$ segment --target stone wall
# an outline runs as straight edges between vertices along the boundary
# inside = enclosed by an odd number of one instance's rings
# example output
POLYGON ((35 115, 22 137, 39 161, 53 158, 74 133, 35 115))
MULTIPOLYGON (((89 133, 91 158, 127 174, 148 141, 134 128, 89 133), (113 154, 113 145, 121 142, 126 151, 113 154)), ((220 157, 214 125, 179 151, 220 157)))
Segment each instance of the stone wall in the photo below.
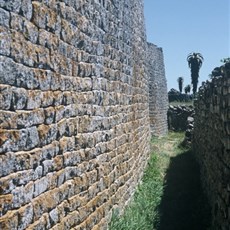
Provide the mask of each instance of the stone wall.
POLYGON ((194 116, 194 109, 192 105, 189 106, 185 105, 180 105, 174 106, 170 105, 168 109, 167 115, 168 117, 168 126, 169 130, 178 131, 185 131, 187 128, 188 122, 188 118, 194 116))
POLYGON ((147 66, 149 74, 149 104, 150 122, 151 134, 160 136, 166 134, 168 130, 167 119, 168 102, 167 89, 167 85, 165 73, 164 60, 162 48, 160 48, 153 44, 149 43, 148 42, 147 61, 147 66))
POLYGON ((219 230, 229 229, 230 223, 230 202, 229 204, 230 196, 230 72, 223 77, 215 78, 211 81, 203 85, 199 91, 198 98, 195 104, 194 137, 193 146, 196 157, 200 165, 202 178, 203 187, 208 196, 212 210, 212 230, 219 230))
POLYGON ((116 205, 121 209, 130 198, 141 177, 149 155, 149 146, 150 132, 149 128, 148 79, 145 63, 147 45, 144 23, 142 0, 78 0, 48 1, 15 0, 11 1, 0 1, 0 150, 0 229, 71 229, 106 229, 112 208, 116 205))

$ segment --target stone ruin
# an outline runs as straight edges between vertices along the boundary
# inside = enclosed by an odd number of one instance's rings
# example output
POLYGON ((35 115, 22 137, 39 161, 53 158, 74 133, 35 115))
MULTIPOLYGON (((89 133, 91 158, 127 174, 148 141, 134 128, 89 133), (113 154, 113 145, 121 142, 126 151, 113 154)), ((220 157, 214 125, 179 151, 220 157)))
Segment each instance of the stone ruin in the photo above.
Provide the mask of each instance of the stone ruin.
POLYGON ((190 121, 194 115, 194 109, 192 105, 186 106, 188 105, 178 105, 174 106, 170 105, 168 109, 167 114, 168 126, 169 130, 176 131, 186 131, 187 128, 190 122, 190 121))
MULTIPOLYGON (((150 135, 163 135, 167 133, 167 90, 162 49, 146 41, 146 36, 142 0, 78 0, 49 1, 13 0, 0 2, 0 219, 0 228, 5 230, 24 229, 107 229, 114 207, 122 210, 131 198, 141 178, 150 153, 150 135)), ((193 144, 194 151, 201 168, 203 187, 207 194, 212 208, 213 229, 228 229, 230 222, 229 200, 230 194, 230 145, 229 118, 230 84, 229 71, 225 71, 222 77, 216 77, 201 88, 195 107, 194 139, 193 144)))
POLYGON ((155 125, 151 126, 152 134, 161 135, 167 132, 166 112, 167 108, 167 99, 163 97, 166 87, 162 50, 151 44, 147 44, 144 21, 142 0, 75 0, 51 1, 13 0, 11 1, 0 1, 0 164, 0 229, 54 229, 106 229, 114 206, 122 210, 129 200, 141 178, 150 153, 150 120, 155 125), (151 68, 156 68, 152 77, 151 68), (151 63, 146 62, 151 59, 155 60, 151 63))
POLYGON ((165 71, 163 55, 163 50, 155 45, 147 42, 148 47, 147 50, 147 62, 149 73, 149 109, 150 125, 151 135, 160 136, 167 134, 168 128, 167 119, 168 103, 167 88, 167 84, 165 76, 165 71))
POLYGON ((193 150, 200 165, 201 173, 201 179, 204 191, 206 192, 211 207, 212 217, 212 230, 221 229, 229 229, 230 223, 230 143, 230 65, 229 63, 222 66, 224 71, 222 76, 215 77, 211 80, 203 84, 199 91, 197 101, 195 101, 195 108, 193 144, 193 150))

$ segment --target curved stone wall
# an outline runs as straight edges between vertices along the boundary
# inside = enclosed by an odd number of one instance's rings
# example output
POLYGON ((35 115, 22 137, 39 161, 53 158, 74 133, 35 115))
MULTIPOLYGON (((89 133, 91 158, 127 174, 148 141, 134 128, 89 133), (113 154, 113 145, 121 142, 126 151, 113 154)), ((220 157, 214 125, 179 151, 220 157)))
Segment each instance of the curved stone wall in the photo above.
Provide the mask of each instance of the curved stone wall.
POLYGON ((197 159, 200 164, 203 187, 208 196, 212 210, 212 230, 221 229, 229 229, 230 223, 230 212, 229 208, 230 188, 230 71, 228 70, 224 76, 215 78, 211 81, 203 85, 199 92, 197 101, 195 103, 195 111, 193 148, 197 159))
POLYGON ((168 106, 167 85, 165 73, 164 60, 163 53, 162 49, 151 43, 147 43, 148 47, 147 54, 147 65, 149 76, 149 110, 150 124, 151 134, 158 136, 164 135, 168 132, 167 115, 168 106))
POLYGON ((122 208, 129 199, 141 177, 149 155, 149 132, 148 77, 145 66, 146 50, 146 37, 144 23, 142 0, 132 0, 122 1, 116 0, 46 1, 17 0, 13 1, 0 1, 0 150, 0 229, 71 229, 105 229, 114 205, 122 208))

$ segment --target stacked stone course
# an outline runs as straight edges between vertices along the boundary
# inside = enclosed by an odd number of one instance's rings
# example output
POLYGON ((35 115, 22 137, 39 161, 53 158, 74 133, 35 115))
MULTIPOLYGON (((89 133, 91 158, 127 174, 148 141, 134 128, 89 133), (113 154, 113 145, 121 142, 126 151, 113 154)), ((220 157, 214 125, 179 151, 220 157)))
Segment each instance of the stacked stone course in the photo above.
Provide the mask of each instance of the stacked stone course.
POLYGON ((24 229, 107 229, 113 207, 117 207, 122 210, 129 200, 141 178, 148 159, 150 150, 149 105, 149 74, 146 65, 146 55, 147 47, 142 0, 129 0, 125 1, 113 0, 51 0, 15 0, 11 1, 0 1, 0 228, 5 230, 24 229))
POLYGON ((208 196, 212 211, 212 225, 211 229, 215 230, 220 229, 229 229, 230 223, 230 202, 229 204, 230 196, 230 72, 227 70, 225 75, 221 77, 216 77, 210 82, 204 83, 199 91, 198 98, 195 104, 194 136, 193 145, 196 158, 200 164, 203 187, 208 196))
POLYGON ((50 1, 12 0, 14 1, 0 1, 0 148, 0 229, 106 229, 112 208, 116 205, 122 209, 128 201, 141 177, 149 155, 149 140, 148 75, 145 67, 146 49, 146 38, 144 26, 143 2, 138 0, 119 1, 115 0, 76 0, 50 1))
POLYGON ((170 105, 168 108, 167 116, 168 118, 168 126, 169 130, 178 131, 186 131, 188 123, 188 118, 194 116, 194 109, 192 105, 178 105, 174 106, 170 105))
POLYGON ((168 104, 167 87, 167 83, 165 73, 163 50, 155 45, 151 43, 147 43, 148 48, 147 51, 147 66, 149 74, 149 107, 150 127, 152 135, 161 136, 166 134, 168 130, 167 117, 168 104))

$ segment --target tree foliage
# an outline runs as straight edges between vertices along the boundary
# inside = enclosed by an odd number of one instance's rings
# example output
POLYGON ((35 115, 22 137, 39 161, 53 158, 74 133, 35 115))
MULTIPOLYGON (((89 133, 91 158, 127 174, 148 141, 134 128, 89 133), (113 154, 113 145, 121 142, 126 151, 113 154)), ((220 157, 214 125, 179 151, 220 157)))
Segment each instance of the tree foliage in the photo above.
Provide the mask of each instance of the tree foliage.
POLYGON ((202 65, 204 59, 203 58, 202 54, 193 52, 194 53, 191 53, 187 56, 187 60, 189 67, 191 70, 191 82, 193 86, 193 94, 195 94, 197 90, 198 81, 199 75, 199 71, 202 65))
POLYGON ((183 77, 180 77, 177 79, 180 93, 182 93, 183 85, 184 80, 183 77))
POLYGON ((191 89, 191 87, 192 86, 188 85, 184 88, 184 90, 186 94, 190 93, 191 89))
POLYGON ((226 63, 230 63, 230 57, 226 58, 221 59, 221 62, 226 63))

